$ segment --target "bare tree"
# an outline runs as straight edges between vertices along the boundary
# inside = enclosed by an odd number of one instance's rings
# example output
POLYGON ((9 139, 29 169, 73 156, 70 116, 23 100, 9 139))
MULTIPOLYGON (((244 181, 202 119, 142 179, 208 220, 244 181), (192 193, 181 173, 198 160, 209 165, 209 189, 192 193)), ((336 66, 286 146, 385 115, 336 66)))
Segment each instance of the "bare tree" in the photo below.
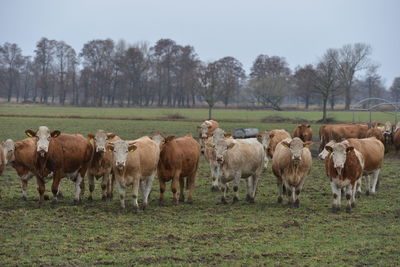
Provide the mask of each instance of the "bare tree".
POLYGON ((24 59, 22 55, 22 52, 18 45, 14 43, 13 44, 9 43, 4 43, 4 45, 0 47, 0 67, 4 69, 3 75, 1 76, 2 80, 2 84, 7 88, 7 101, 10 102, 15 89, 18 90, 17 94, 19 95, 18 81, 20 70, 24 63, 24 59))
POLYGON ((296 68, 294 76, 294 84, 297 96, 301 98, 304 102, 305 106, 305 110, 309 108, 309 106, 313 90, 315 73, 314 67, 310 64, 309 64, 302 67, 300 67, 296 68))
POLYGON ((328 49, 318 63, 315 69, 314 82, 314 90, 316 94, 320 95, 322 99, 323 109, 323 116, 320 122, 325 122, 327 118, 326 114, 328 98, 332 95, 334 95, 339 86, 338 80, 337 67, 336 63, 338 59, 338 51, 335 49, 328 49))
POLYGON ((269 57, 266 55, 259 55, 256 59, 251 69, 249 85, 254 96, 264 107, 269 105, 276 110, 281 110, 280 105, 285 97, 290 85, 290 70, 286 61, 285 58, 276 56, 269 57))
POLYGON ((208 104, 209 108, 209 118, 207 119, 212 119, 212 109, 214 106, 220 99, 222 95, 222 91, 220 86, 219 75, 220 70, 218 62, 211 62, 206 65, 199 68, 199 85, 198 92, 201 98, 208 104))
POLYGON ((343 46, 338 52, 338 56, 336 60, 337 67, 339 76, 344 90, 345 96, 345 109, 349 110, 351 104, 352 96, 352 87, 355 76, 356 73, 369 67, 370 63, 371 48, 369 45, 362 43, 355 43, 354 45, 348 44, 343 46))
POLYGON ((392 86, 391 85, 390 90, 393 100, 398 103, 400 102, 400 77, 396 77, 393 81, 392 86))
POLYGON ((64 105, 65 103, 67 92, 66 83, 66 79, 68 67, 68 60, 71 60, 71 55, 75 52, 71 51, 74 49, 63 41, 60 41, 55 43, 55 55, 56 63, 55 70, 56 68, 57 81, 59 92, 59 100, 60 104, 64 105))

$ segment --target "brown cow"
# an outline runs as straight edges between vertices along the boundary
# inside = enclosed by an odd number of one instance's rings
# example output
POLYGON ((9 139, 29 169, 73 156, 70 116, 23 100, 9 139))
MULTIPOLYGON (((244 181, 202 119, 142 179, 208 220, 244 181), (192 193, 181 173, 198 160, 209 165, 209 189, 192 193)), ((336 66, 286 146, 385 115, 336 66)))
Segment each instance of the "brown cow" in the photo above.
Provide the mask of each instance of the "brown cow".
POLYGON ((342 188, 346 188, 346 199, 348 200, 348 204, 345 210, 350 213, 352 207, 355 207, 355 199, 357 183, 360 180, 363 173, 364 163, 363 155, 356 149, 352 146, 348 146, 350 145, 345 141, 340 143, 336 143, 332 146, 327 146, 325 147, 330 153, 325 163, 325 170, 328 177, 330 178, 330 182, 333 195, 332 212, 335 213, 340 210, 341 194, 342 188))
POLYGON ((312 141, 312 130, 311 125, 307 124, 299 124, 295 129, 293 135, 293 137, 299 137, 303 142, 312 141))
MULTIPOLYGON (((5 157, 5 163, 11 165, 16 171, 21 180, 22 198, 23 200, 27 200, 27 188, 28 182, 31 178, 35 176, 35 170, 36 168, 34 160, 36 151, 36 143, 34 138, 28 138, 14 143, 12 139, 7 139, 3 144, 3 150, 5 157)), ((46 180, 52 178, 52 173, 49 171, 47 171, 46 180)), ((43 196, 46 200, 49 199, 48 195, 43 196)), ((61 193, 59 189, 58 196, 61 197, 61 193)))
POLYGON ((108 142, 115 142, 121 139, 113 133, 107 133, 103 130, 98 130, 95 134, 89 133, 88 136, 92 145, 94 150, 94 154, 90 164, 88 170, 89 194, 88 200, 92 200, 93 198, 92 194, 95 188, 94 178, 98 179, 102 177, 101 189, 102 187, 102 200, 111 199, 113 192, 113 179, 111 179, 112 171, 112 163, 113 157, 112 152, 106 150, 106 146, 108 142))
POLYGON ((159 144, 147 136, 131 141, 125 141, 121 140, 114 142, 108 144, 106 148, 113 151, 113 172, 118 185, 120 197, 121 207, 125 209, 125 202, 126 186, 132 186, 132 195, 134 202, 134 213, 139 210, 138 200, 139 188, 141 193, 143 202, 143 209, 147 208, 149 194, 150 194, 154 178, 157 172, 157 165, 159 161, 160 149, 159 144))
POLYGON ((176 139, 175 136, 169 136, 164 139, 159 135, 152 138, 162 138, 160 157, 160 160, 158 166, 158 175, 160 186, 160 196, 159 201, 161 206, 163 203, 166 186, 166 182, 172 180, 171 188, 173 195, 173 203, 178 205, 177 191, 178 183, 179 185, 179 201, 184 203, 184 178, 187 177, 186 186, 189 190, 189 195, 186 203, 193 203, 193 193, 195 185, 196 174, 198 167, 200 151, 200 146, 190 134, 176 139))
POLYGON ((319 130, 320 144, 319 152, 321 152, 324 148, 327 143, 332 140, 339 141, 343 139, 352 138, 365 138, 367 134, 368 129, 368 125, 364 124, 352 124, 345 124, 325 125, 321 126, 319 130))
POLYGON ((396 151, 400 150, 400 122, 398 122, 394 131, 393 136, 393 143, 396 149, 396 151))
MULTIPOLYGON (((267 156, 272 159, 275 151, 276 146, 283 140, 287 138, 291 138, 290 134, 286 131, 282 129, 279 130, 277 129, 273 130, 269 131, 271 132, 265 131, 265 133, 261 135, 257 135, 257 138, 260 143, 262 143, 265 150, 267 156)), ((268 163, 266 160, 266 164, 268 163)))
POLYGON ((384 144, 385 140, 384 136, 381 130, 377 128, 369 128, 367 132, 367 136, 365 137, 374 137, 380 141, 384 144))
POLYGON ((49 128, 45 126, 40 126, 37 131, 30 130, 26 130, 26 134, 30 137, 36 137, 36 152, 34 155, 35 169, 35 173, 37 176, 38 190, 40 195, 39 204, 40 205, 44 199, 45 186, 45 182, 43 178, 47 176, 48 171, 53 172, 53 181, 52 185, 53 201, 56 202, 59 185, 62 177, 67 177, 74 181, 75 181, 75 191, 74 202, 79 203, 80 199, 80 195, 84 184, 83 180, 90 163, 93 153, 93 148, 88 140, 79 134, 62 134, 57 130, 50 132, 49 128))

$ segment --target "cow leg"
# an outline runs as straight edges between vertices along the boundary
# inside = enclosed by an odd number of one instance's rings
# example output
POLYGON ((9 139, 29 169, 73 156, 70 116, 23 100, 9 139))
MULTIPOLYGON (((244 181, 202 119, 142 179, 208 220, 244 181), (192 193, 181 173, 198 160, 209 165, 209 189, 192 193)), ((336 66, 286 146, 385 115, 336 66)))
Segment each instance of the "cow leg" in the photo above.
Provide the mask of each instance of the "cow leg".
POLYGON ((58 170, 54 172, 53 177, 52 189, 53 197, 53 203, 56 203, 58 199, 59 186, 60 186, 61 179, 62 173, 61 175, 61 170, 58 170))
POLYGON ((282 198, 283 192, 283 183, 281 178, 277 178, 278 195, 277 201, 278 203, 282 203, 283 201, 283 196, 282 198))
POLYGON ((164 197, 164 193, 166 189, 166 184, 165 180, 160 177, 159 177, 160 193, 159 200, 159 204, 160 206, 163 205, 164 197))
POLYGON ((138 198, 139 190, 140 176, 138 177, 134 177, 133 182, 132 194, 134 209, 133 211, 136 213, 139 211, 138 198))
POLYGON ((107 196, 109 200, 113 199, 114 186, 115 182, 115 176, 113 172, 110 177, 110 174, 109 176, 108 183, 107 196))
POLYGON ((356 207, 355 199, 356 197, 357 187, 359 183, 357 182, 361 180, 361 177, 353 186, 352 184, 352 188, 351 203, 351 207, 354 208, 356 207))
POLYGON ((80 173, 78 172, 75 183, 75 190, 74 203, 78 204, 80 201, 80 197, 81 193, 84 189, 84 184, 83 179, 80 173))
POLYGON ((173 204, 176 205, 178 204, 177 191, 177 189, 179 185, 179 181, 180 173, 176 173, 172 180, 171 186, 171 190, 173 194, 173 204))
POLYGON ((253 187, 253 183, 252 176, 251 176, 246 179, 246 184, 247 190, 246 199, 244 199, 248 202, 250 202, 250 201, 252 197, 253 187))
POLYGON ((88 174, 89 191, 89 193, 88 200, 91 201, 93 200, 93 196, 92 195, 95 188, 95 184, 94 177, 92 174, 88 174))
POLYGON ((259 179, 258 175, 256 174, 252 176, 252 187, 251 198, 249 202, 252 203, 256 202, 255 201, 255 196, 257 191, 257 187, 259 179))
POLYGON ((184 187, 185 183, 184 181, 184 177, 179 177, 179 202, 182 202, 183 203, 185 199, 184 192, 184 187))
POLYGON ((109 173, 105 173, 102 178, 101 188, 102 190, 102 201, 106 201, 107 200, 110 184, 110 175, 109 173))
POLYGON ((355 189, 354 187, 355 192, 354 197, 360 198, 361 197, 361 193, 362 179, 363 176, 361 176, 360 179, 359 178, 355 185, 355 189))
POLYGON ((118 180, 118 189, 120 197, 120 202, 122 210, 123 209, 125 209, 125 199, 126 191, 126 187, 123 181, 122 181, 118 179, 117 182, 118 180))
POLYGON ((41 178, 37 177, 37 181, 38 189, 37 187, 39 194, 39 207, 41 206, 44 200, 45 184, 43 180, 41 178))
MULTIPOLYGON (((351 213, 352 204, 352 200, 353 196, 352 195, 353 191, 353 187, 352 184, 350 184, 346 186, 346 196, 347 202, 346 211, 347 213, 351 213)), ((355 188, 355 183, 354 186, 355 188)))
POLYGON ((300 203, 299 196, 303 188, 305 180, 305 178, 303 178, 299 185, 296 187, 295 192, 295 199, 294 206, 298 208, 300 207, 300 203))
POLYGON ((366 193, 367 197, 370 193, 371 187, 371 182, 370 175, 368 174, 365 175, 366 179, 366 182, 367 186, 366 193))
MULTIPOLYGON (((188 197, 187 202, 188 204, 192 204, 193 202, 193 195, 195 187, 195 185, 197 174, 197 168, 196 171, 195 171, 187 177, 187 187, 189 192, 188 193, 188 197)), ((217 183, 218 185, 218 180, 217 183)))
POLYGON ((27 199, 27 193, 28 179, 29 179, 33 176, 31 175, 25 175, 21 177, 21 183, 22 195, 22 199, 26 201, 27 199))
POLYGON ((241 175, 240 173, 237 173, 236 172, 235 177, 233 181, 233 186, 234 196, 232 202, 233 203, 235 203, 239 201, 239 197, 238 193, 241 175))
POLYGON ((371 174, 372 176, 371 192, 371 193, 373 196, 376 192, 376 188, 377 182, 379 177, 380 169, 379 169, 375 171, 371 174))
POLYGON ((227 204, 226 196, 227 190, 227 184, 223 182, 221 182, 221 186, 223 191, 223 194, 221 198, 220 204, 227 204))
POLYGON ((148 203, 148 199, 152 188, 152 186, 156 173, 151 174, 153 175, 148 176, 145 182, 144 191, 142 192, 143 204, 143 210, 147 207, 148 203))
POLYGON ((331 181, 331 187, 333 195, 332 212, 335 213, 339 211, 340 209, 341 193, 341 189, 337 187, 337 184, 333 181, 331 181))
POLYGON ((211 191, 213 192, 220 191, 219 187, 219 183, 217 173, 218 172, 217 167, 215 164, 211 163, 210 165, 212 181, 212 186, 211 191))
POLYGON ((296 205, 295 203, 297 198, 296 197, 296 187, 294 186, 289 187, 291 188, 291 193, 289 203, 290 201, 292 205, 296 205))

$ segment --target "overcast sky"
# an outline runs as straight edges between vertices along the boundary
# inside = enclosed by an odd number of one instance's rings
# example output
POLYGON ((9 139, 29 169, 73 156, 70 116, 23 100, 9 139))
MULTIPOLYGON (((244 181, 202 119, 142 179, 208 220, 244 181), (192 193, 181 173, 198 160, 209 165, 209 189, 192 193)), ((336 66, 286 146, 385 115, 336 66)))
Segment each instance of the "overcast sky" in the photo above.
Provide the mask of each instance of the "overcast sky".
POLYGON ((72 46, 79 52, 86 41, 100 38, 123 39, 132 44, 141 41, 147 41, 151 45, 161 38, 169 38, 182 45, 193 45, 201 60, 206 61, 216 60, 226 56, 233 56, 242 62, 247 73, 257 55, 262 54, 282 56, 286 58, 291 68, 309 63, 315 63, 327 48, 338 48, 347 43, 363 42, 371 45, 373 50, 372 59, 381 65, 379 72, 386 81, 387 86, 391 85, 394 77, 400 76, 400 1, 396 0, 289 0, 270 1, 218 0, 111 0, 66 0, 62 1, 52 0, 2 0, 0 11, 0 43, 9 42, 17 43, 26 55, 32 55, 37 41, 42 37, 64 41, 72 46))

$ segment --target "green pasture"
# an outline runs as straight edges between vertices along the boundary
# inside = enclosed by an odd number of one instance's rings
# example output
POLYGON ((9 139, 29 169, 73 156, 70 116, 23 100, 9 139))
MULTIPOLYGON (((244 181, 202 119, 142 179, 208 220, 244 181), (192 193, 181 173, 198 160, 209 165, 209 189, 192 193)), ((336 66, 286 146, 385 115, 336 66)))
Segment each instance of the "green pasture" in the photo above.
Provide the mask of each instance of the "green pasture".
MULTIPOLYGON (((101 202, 100 182, 97 180, 93 203, 86 201, 88 185, 81 205, 73 205, 73 182, 64 179, 61 186, 65 197, 54 206, 48 201, 39 209, 37 205, 38 195, 34 179, 29 182, 28 201, 21 200, 19 180, 14 170, 9 166, 0 178, 0 266, 141 266, 146 265, 169 266, 238 266, 242 265, 263 266, 398 266, 400 261, 400 198, 399 155, 391 154, 385 161, 381 174, 382 178, 377 195, 368 197, 363 194, 352 214, 348 214, 343 210, 337 214, 330 213, 331 189, 324 172, 324 163, 314 158, 312 171, 300 196, 300 209, 292 208, 276 202, 277 190, 270 166, 262 176, 255 204, 248 204, 243 200, 245 196, 245 182, 240 183, 240 200, 237 204, 217 205, 221 193, 210 192, 209 167, 202 157, 198 173, 193 205, 182 203, 177 206, 172 205, 172 193, 167 190, 165 207, 158 207, 158 180, 154 182, 148 209, 137 214, 132 213, 132 202, 128 201, 126 211, 120 210, 117 189, 114 193, 114 201, 101 202)), ((0 117, 0 140, 11 138, 18 140, 25 138, 24 130, 42 125, 69 133, 79 132, 85 134, 101 129, 114 132, 126 140, 160 131, 170 135, 182 136, 190 132, 195 133, 198 122, 117 120, 17 118, 0 117)), ((165 111, 160 109, 113 109, 71 108, 0 106, 0 113, 39 114, 69 114, 74 112, 83 115, 137 116, 157 117, 165 111)), ((260 129, 284 128, 292 132, 296 124, 243 123, 221 122, 220 126, 229 132, 238 127, 256 127, 260 129)), ((269 112, 230 110, 215 110, 216 119, 237 117, 246 119, 248 113, 261 118, 269 112)), ((206 117, 206 110, 178 110, 185 116, 198 119, 206 117)), ((286 116, 321 116, 316 112, 296 112, 286 116)), ((318 125, 313 125, 313 131, 317 135, 318 125)), ((318 144, 313 144, 312 151, 316 150, 318 144)), ((46 185, 48 195, 51 183, 46 185)))
MULTIPOLYGON (((44 106, 42 105, 24 105, 0 104, 0 114, 18 114, 25 115, 29 114, 40 115, 67 116, 115 117, 113 118, 124 117, 157 118, 168 118, 177 114, 182 116, 187 119, 200 120, 208 119, 208 109, 150 108, 115 108, 75 107, 44 106)), ((242 120, 246 121, 261 120, 271 116, 277 116, 293 120, 295 122, 300 122, 305 120, 310 121, 319 121, 322 117, 322 111, 282 111, 239 109, 213 109, 213 119, 220 120, 242 120)), ((346 111, 328 111, 328 117, 332 118, 340 122, 351 122, 353 118, 353 113, 346 111)), ((379 121, 390 121, 395 122, 395 118, 392 113, 376 112, 372 112, 372 120, 379 121)), ((369 112, 356 112, 354 118, 356 122, 369 122, 369 112)))

